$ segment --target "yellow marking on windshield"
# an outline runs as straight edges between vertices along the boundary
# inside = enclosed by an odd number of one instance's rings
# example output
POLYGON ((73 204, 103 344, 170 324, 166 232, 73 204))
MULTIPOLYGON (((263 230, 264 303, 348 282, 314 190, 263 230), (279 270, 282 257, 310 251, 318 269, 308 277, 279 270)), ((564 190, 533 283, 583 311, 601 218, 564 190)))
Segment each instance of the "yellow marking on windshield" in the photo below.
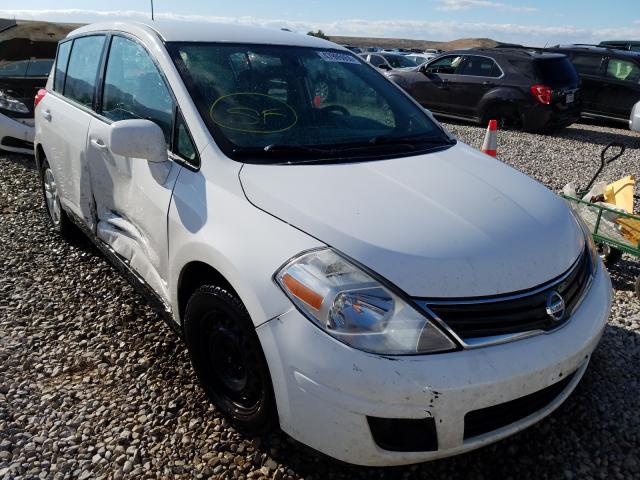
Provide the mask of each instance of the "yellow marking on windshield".
POLYGON ((210 107, 209 116, 216 125, 226 129, 244 133, 268 134, 279 133, 291 129, 297 124, 298 117, 295 111, 291 106, 277 98, 269 95, 251 92, 238 92, 219 97, 210 107), (223 104, 228 101, 236 102, 244 99, 248 102, 268 103, 262 108, 258 109, 251 106, 237 106, 237 102, 231 107, 223 104), (271 129, 267 126, 267 121, 278 118, 285 120, 290 116, 290 123, 281 128, 271 129), (241 97, 239 99, 233 97, 241 97))

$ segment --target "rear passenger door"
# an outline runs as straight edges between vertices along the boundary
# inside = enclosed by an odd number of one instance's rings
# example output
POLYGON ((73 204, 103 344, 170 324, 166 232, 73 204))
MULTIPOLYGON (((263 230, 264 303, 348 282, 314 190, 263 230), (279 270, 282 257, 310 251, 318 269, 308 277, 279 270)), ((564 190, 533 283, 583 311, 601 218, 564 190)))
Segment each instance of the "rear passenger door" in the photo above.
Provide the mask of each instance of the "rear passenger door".
POLYGON ((137 272, 154 291, 168 303, 167 267, 168 261, 167 215, 174 186, 181 167, 178 162, 170 160, 158 163, 150 162, 143 159, 125 157, 112 153, 108 144, 110 124, 119 120, 134 119, 148 119, 160 126, 164 133, 168 150, 173 142, 172 136, 174 120, 176 114, 174 98, 164 78, 149 52, 133 38, 116 35, 111 38, 109 52, 106 62, 98 116, 91 124, 89 132, 88 159, 91 176, 91 191, 95 199, 97 220, 96 235, 137 272))
POLYGON ((472 55, 465 55, 464 59, 455 77, 455 81, 450 81, 451 101, 451 108, 452 112, 469 117, 479 116, 478 107, 485 94, 495 87, 499 78, 503 75, 500 68, 492 58, 472 55))
POLYGON ((38 111, 41 116, 38 121, 43 123, 42 145, 50 165, 54 172, 60 192, 61 204, 92 227, 91 200, 86 156, 87 134, 93 113, 98 72, 105 42, 105 35, 90 35, 66 41, 59 45, 53 81, 53 91, 48 94, 46 106, 38 111))
POLYGON ((629 119, 633 105, 640 100, 640 64, 629 59, 613 58, 608 58, 606 67, 604 83, 599 95, 599 102, 608 115, 625 120, 629 119))
POLYGON ((572 63, 580 76, 582 85, 581 90, 582 108, 585 112, 596 113, 603 113, 603 107, 600 103, 599 96, 603 81, 603 72, 604 56, 600 54, 576 53, 570 55, 572 63))

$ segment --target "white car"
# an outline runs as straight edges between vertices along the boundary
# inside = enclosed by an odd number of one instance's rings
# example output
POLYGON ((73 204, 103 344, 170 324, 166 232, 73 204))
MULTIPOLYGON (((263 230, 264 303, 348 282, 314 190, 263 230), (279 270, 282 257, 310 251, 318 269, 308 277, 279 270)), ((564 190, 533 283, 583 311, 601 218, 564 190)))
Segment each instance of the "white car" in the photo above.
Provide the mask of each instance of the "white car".
POLYGON ((72 236, 74 223, 166 313, 166 318, 184 337, 200 383, 221 411, 244 430, 261 429, 275 422, 292 437, 335 458, 360 465, 393 465, 420 462, 464 452, 504 438, 542 419, 560 405, 579 383, 606 324, 612 297, 611 283, 587 232, 563 200, 527 176, 453 138, 430 115, 372 66, 335 44, 306 35, 227 25, 155 22, 149 25, 117 23, 82 26, 61 43, 47 89, 37 98, 35 150, 45 201, 54 230, 72 236), (336 91, 330 103, 314 93, 310 72, 322 74, 336 91))
POLYGON ((414 62, 416 66, 419 66, 434 58, 435 58, 436 54, 410 54, 405 56, 414 62))
POLYGON ((635 131, 640 132, 640 102, 637 102, 632 109, 631 116, 630 114, 629 126, 631 130, 635 131))

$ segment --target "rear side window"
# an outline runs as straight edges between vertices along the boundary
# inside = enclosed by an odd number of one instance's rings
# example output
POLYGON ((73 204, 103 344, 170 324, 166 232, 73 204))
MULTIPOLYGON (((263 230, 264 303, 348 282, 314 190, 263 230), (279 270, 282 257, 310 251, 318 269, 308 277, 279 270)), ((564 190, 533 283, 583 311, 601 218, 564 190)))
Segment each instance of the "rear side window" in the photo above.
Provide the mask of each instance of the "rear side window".
POLYGON ((607 66, 606 76, 618 80, 639 83, 640 81, 640 67, 636 64, 630 61, 618 59, 610 59, 607 66))
POLYGON ((106 117, 115 121, 127 119, 148 119, 158 124, 163 131, 168 145, 170 140, 173 115, 173 98, 156 66, 146 50, 136 42, 120 36, 115 36, 112 41, 105 75, 102 114, 106 117))
POLYGON ((502 74, 494 60, 486 57, 472 56, 467 56, 459 72, 460 75, 488 77, 498 77, 502 74))
POLYGON ((54 75, 54 91, 61 93, 63 92, 64 84, 70 51, 71 50, 72 40, 59 44, 54 75))
POLYGON ((90 107, 92 106, 99 65, 105 37, 103 36, 89 36, 75 39, 69 60, 64 89, 64 95, 69 98, 83 105, 90 107))
POLYGON ((582 55, 578 54, 573 56, 572 61, 573 65, 580 74, 593 75, 600 75, 600 67, 602 63, 603 57, 600 55, 582 55))
POLYGON ((568 58, 564 58, 557 58, 537 60, 536 63, 539 77, 542 82, 551 86, 563 86, 576 85, 580 82, 576 70, 568 58))
POLYGON ((46 77, 49 73, 53 64, 53 60, 47 59, 41 59, 37 60, 31 60, 27 68, 26 75, 28 77, 46 77))

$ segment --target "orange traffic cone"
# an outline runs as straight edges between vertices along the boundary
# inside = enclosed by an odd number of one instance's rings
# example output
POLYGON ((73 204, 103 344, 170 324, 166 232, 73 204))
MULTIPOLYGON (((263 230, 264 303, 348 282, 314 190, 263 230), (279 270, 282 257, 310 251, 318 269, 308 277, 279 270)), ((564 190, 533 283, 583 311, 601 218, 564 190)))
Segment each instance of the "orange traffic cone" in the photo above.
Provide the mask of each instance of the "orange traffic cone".
POLYGON ((490 120, 488 126, 484 141, 481 150, 488 155, 496 157, 497 153, 497 120, 490 120))

